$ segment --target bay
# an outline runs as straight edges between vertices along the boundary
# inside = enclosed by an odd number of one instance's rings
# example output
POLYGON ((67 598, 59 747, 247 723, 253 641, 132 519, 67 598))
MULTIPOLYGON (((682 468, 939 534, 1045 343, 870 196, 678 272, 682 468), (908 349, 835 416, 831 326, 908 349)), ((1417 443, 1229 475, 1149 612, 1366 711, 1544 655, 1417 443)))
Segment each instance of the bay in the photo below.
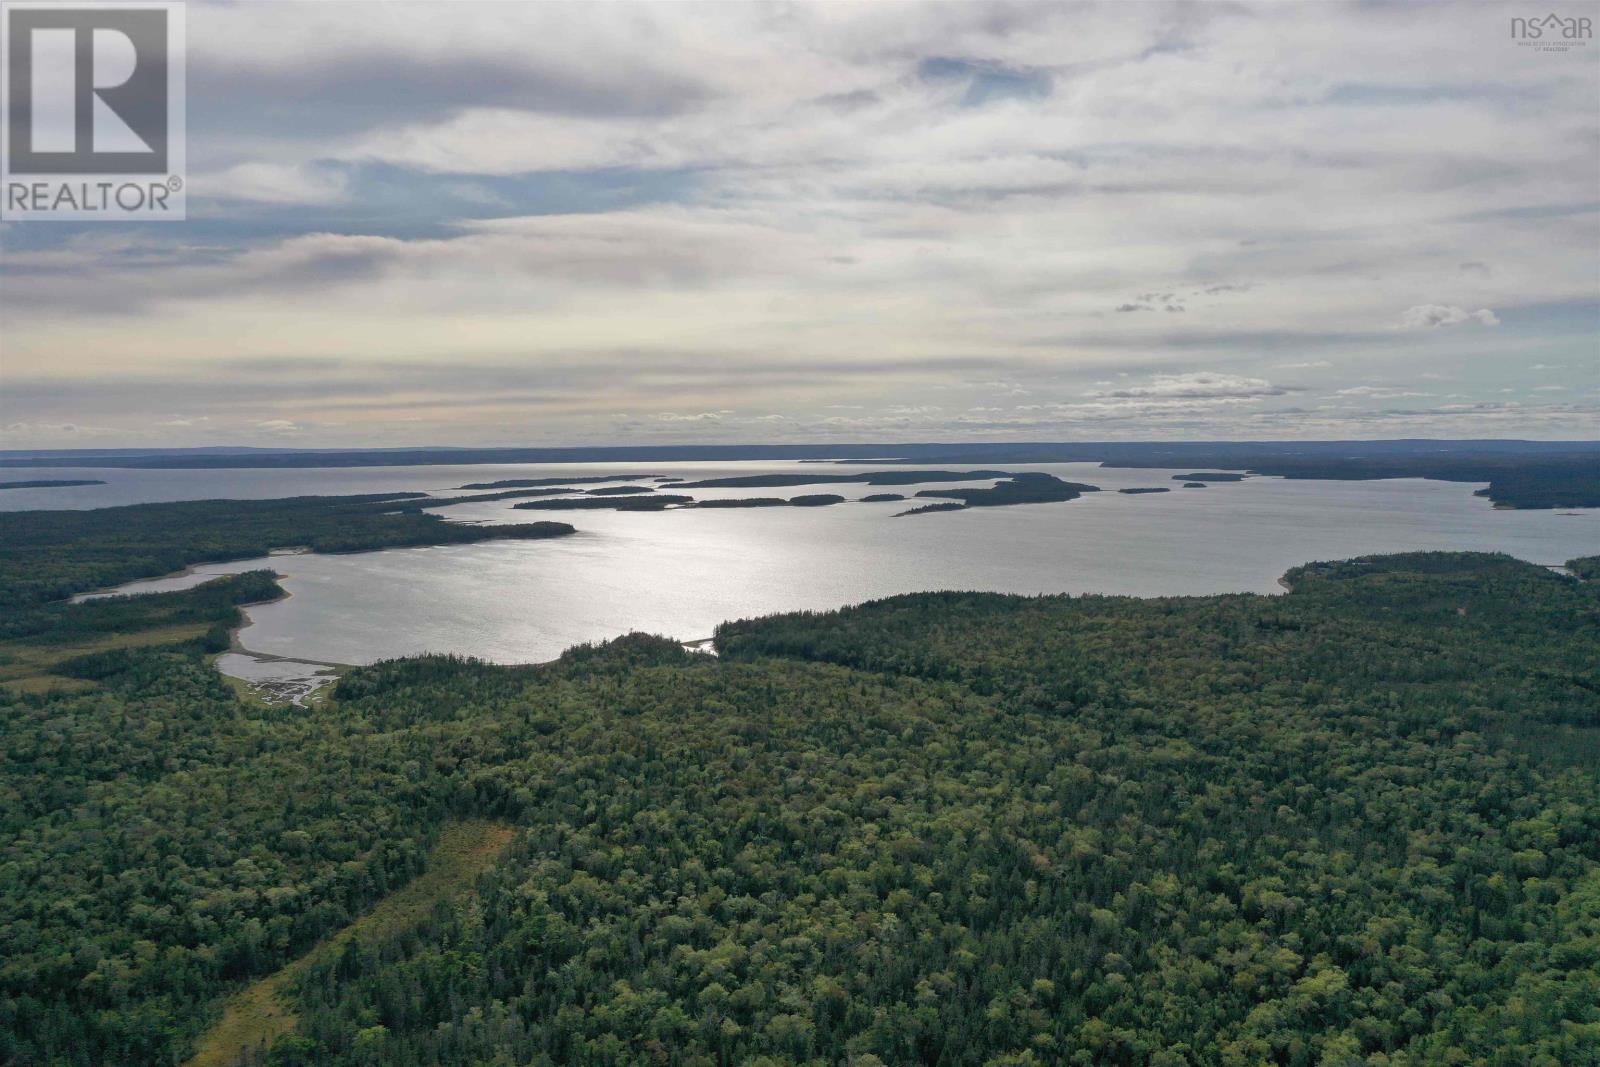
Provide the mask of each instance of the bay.
MULTIPOLYGON (((439 508, 452 521, 503 523, 555 517, 579 527, 573 537, 529 542, 509 541, 344 555, 289 554, 201 567, 186 576, 130 584, 126 591, 178 588, 213 575, 266 567, 281 573, 288 598, 249 608, 239 644, 249 651, 291 659, 352 664, 427 652, 452 652, 506 663, 547 661, 572 645, 642 629, 688 641, 706 637, 723 620, 803 609, 824 610, 900 593, 954 589, 1029 594, 1197 595, 1233 592, 1277 593, 1283 571, 1306 561, 1423 549, 1500 551, 1544 565, 1600 551, 1600 509, 1561 511, 1496 510, 1468 484, 1405 479, 1359 482, 1259 478, 1185 490, 1169 470, 1112 468, 1078 463, 1013 465, 1104 488, 1171 488, 1153 494, 1091 493, 1073 501, 896 517, 909 503, 859 503, 867 493, 891 491, 911 496, 922 486, 815 485, 790 488, 694 490, 698 498, 840 493, 848 503, 819 508, 548 512, 513 511, 509 499, 439 508)), ((96 506, 141 495, 169 499, 418 490, 447 494, 466 482, 521 478, 648 474, 692 479, 740 474, 855 472, 871 468, 792 463, 666 463, 236 471, 56 470, 56 477, 103 477, 110 485, 25 492, 63 494, 56 506, 96 506)))

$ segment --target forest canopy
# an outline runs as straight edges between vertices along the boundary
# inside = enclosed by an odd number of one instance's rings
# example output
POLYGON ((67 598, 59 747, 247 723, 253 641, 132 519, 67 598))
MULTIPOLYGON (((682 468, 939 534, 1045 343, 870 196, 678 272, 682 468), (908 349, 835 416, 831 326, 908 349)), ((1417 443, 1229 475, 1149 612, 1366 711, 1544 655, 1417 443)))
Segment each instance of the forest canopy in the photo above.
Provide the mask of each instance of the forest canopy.
MULTIPOLYGON (((0 686, 0 824, 0 1062, 68 1067, 182 1062, 234 993, 305 957, 287 991, 296 1025, 274 1041, 267 1062, 286 1065, 1022 1065, 1594 1064, 1600 1029, 1600 605, 1594 584, 1501 556, 1416 554, 1307 565, 1290 573, 1287 595, 1151 599, 934 593, 722 626, 714 659, 644 635, 574 649, 552 665, 516 668, 431 656, 358 668, 314 711, 244 701, 207 666, 200 643, 132 648, 83 666, 81 692, 13 693, 0 686), (461 897, 323 959, 306 953, 418 881, 450 826, 511 826, 513 839, 461 897)), ((271 580, 249 575, 162 597, 154 610, 204 621, 271 580)), ((81 605, 88 629, 139 609, 136 599, 81 605)))

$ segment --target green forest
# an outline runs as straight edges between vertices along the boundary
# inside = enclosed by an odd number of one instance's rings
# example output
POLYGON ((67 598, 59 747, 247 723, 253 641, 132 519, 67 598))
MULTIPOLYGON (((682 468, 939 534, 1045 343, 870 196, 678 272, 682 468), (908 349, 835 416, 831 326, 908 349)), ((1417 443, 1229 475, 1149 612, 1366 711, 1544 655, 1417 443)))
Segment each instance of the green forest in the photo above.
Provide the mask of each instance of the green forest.
MULTIPOLYGON (((278 592, 262 571, 155 596, 40 607, 28 583, 8 584, 4 657, 100 634, 199 634, 61 659, 50 669, 72 686, 0 687, 5 773, 0 779, 0 1063, 58 1067, 215 1062, 287 1065, 1026 1065, 1579 1065, 1600 1063, 1600 611, 1593 557, 1560 574, 1499 555, 1417 554, 1308 565, 1287 575, 1288 595, 1150 599, 938 593, 723 625, 712 658, 642 634, 572 650, 554 664, 515 668, 433 656, 358 668, 311 710, 240 697, 207 663, 241 604, 278 592), (271 992, 271 1035, 214 1059, 244 1008, 271 992), (461 839, 491 841, 458 866, 461 839)), ((53 580, 101 582, 102 564, 53 580)))
POLYGON ((573 534, 570 524, 555 522, 479 526, 450 522, 425 510, 467 500, 501 499, 525 494, 517 492, 474 497, 433 497, 414 492, 344 496, 313 496, 256 500, 204 500, 142 504, 86 510, 45 510, 0 512, 0 609, 31 608, 102 587, 175 572, 194 564, 265 556, 274 549, 302 548, 320 552, 350 552, 385 548, 470 543, 494 539, 533 539, 573 534))

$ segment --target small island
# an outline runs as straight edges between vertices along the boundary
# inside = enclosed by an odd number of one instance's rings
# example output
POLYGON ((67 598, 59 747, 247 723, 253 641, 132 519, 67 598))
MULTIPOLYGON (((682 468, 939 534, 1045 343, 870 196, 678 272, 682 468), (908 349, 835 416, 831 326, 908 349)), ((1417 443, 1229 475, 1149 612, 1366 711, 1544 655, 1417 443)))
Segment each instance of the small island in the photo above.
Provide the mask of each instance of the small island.
POLYGON ((623 481, 664 480, 649 474, 618 474, 620 475, 571 477, 559 478, 552 477, 523 479, 510 479, 491 482, 468 483, 455 488, 458 490, 470 490, 524 488, 548 486, 564 486, 582 484, 592 484, 623 481))
POLYGON ((916 496, 920 498, 947 498, 960 501, 965 505, 976 507, 1071 501, 1086 492, 1098 492, 1100 487, 1081 483, 1068 482, 1046 473, 1030 472, 1012 475, 988 488, 968 488, 919 491, 916 496))
POLYGON ((714 509, 732 509, 774 507, 788 506, 790 502, 786 499, 775 497, 757 497, 751 498, 716 499, 699 501, 686 506, 695 508, 714 509))
POLYGON ((1191 481, 1183 483, 1182 488, 1206 488, 1209 486, 1204 482, 1191 481))
POLYGON ((693 498, 685 495, 651 493, 628 496, 590 496, 532 500, 513 505, 513 509, 528 510, 597 510, 606 509, 626 511, 655 511, 664 510, 672 505, 693 503, 693 498))
POLYGON ((970 505, 959 501, 950 501, 924 505, 899 512, 893 517, 901 517, 928 513, 966 510, 970 505))
POLYGON ((861 502, 887 502, 902 501, 907 498, 902 494, 894 493, 877 493, 864 496, 860 498, 861 502))
POLYGON ((108 484, 102 480, 86 479, 31 480, 0 482, 0 490, 11 489, 57 488, 108 484))
POLYGON ((1118 489, 1116 492, 1127 495, 1134 495, 1164 493, 1170 492, 1170 488, 1166 487, 1132 487, 1118 489))
POLYGON ((655 491, 653 486, 623 485, 619 486, 610 486, 582 491, 592 496, 612 496, 635 495, 651 493, 655 491))
POLYGON ((1197 472, 1172 476, 1173 480, 1189 482, 1238 482, 1244 480, 1248 475, 1237 472, 1197 472))
POLYGON ((775 507, 812 507, 827 506, 844 502, 844 497, 831 494, 810 494, 792 498, 766 497, 704 500, 688 505, 695 508, 725 509, 775 507))
POLYGON ((1008 472, 995 470, 948 471, 944 470, 896 470, 851 474, 765 474, 718 478, 682 483, 674 487, 682 489, 713 488, 776 488, 815 484, 907 485, 934 482, 977 481, 1013 477, 1008 472))

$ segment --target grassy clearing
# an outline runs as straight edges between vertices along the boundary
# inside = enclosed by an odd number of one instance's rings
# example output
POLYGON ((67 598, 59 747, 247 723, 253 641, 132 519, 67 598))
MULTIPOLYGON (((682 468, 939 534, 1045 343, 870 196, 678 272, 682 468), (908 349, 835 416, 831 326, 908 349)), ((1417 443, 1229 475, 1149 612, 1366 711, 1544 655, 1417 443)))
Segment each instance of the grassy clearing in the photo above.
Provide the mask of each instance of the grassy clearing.
POLYGON ((185 642, 201 637, 209 630, 205 623, 189 623, 100 636, 72 643, 31 643, 27 641, 0 642, 0 684, 21 692, 41 692, 59 690, 77 690, 93 688, 93 682, 50 674, 51 668, 64 661, 78 656, 124 648, 145 647, 185 642))
POLYGON ((187 1061, 186 1067, 233 1067, 243 1051, 268 1048, 273 1040, 296 1027, 297 1018, 285 995, 294 982, 319 960, 341 952, 349 940, 377 941, 421 922, 438 901, 468 893, 478 874, 489 866, 511 842, 515 832, 511 826, 483 821, 466 821, 447 826, 431 855, 427 871, 409 884, 384 899, 373 910, 282 969, 250 985, 229 1001, 219 1022, 198 1041, 196 1054, 187 1061))

